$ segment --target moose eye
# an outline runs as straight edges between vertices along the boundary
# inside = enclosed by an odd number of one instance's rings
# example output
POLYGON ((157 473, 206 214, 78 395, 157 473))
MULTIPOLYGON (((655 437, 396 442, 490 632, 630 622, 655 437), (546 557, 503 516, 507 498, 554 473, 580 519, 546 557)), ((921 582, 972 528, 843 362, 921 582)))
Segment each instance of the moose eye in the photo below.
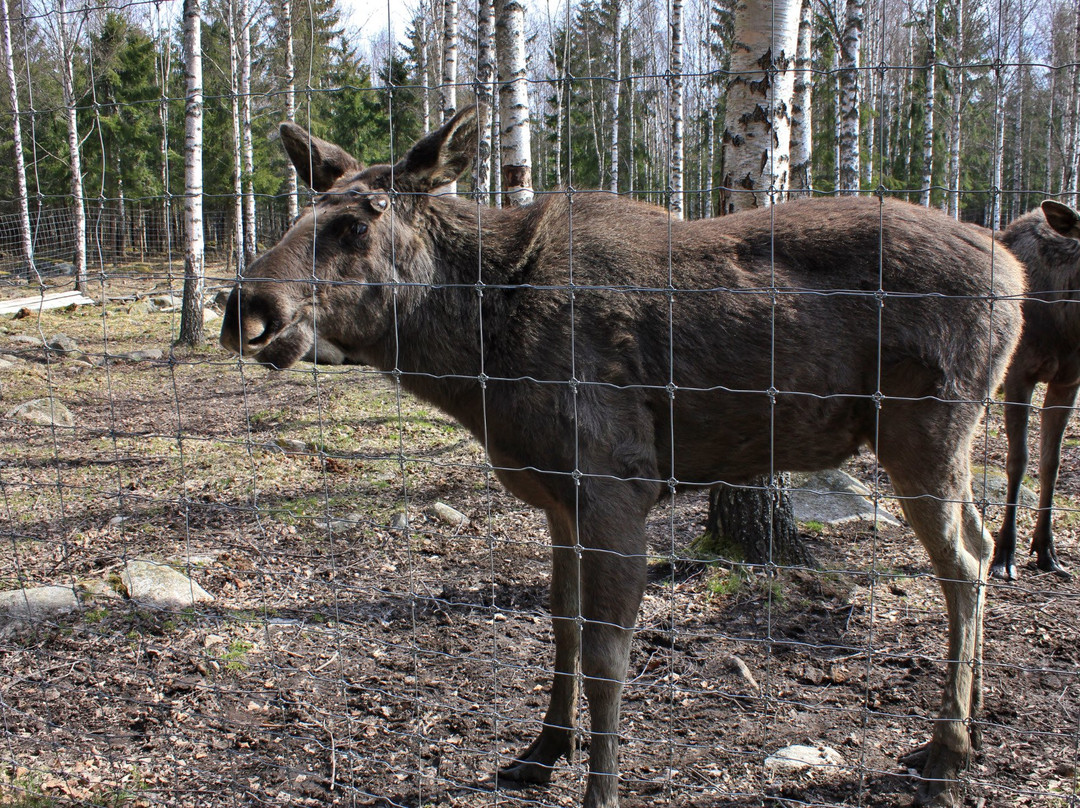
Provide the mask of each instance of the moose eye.
POLYGON ((355 238, 363 237, 368 231, 368 226, 365 222, 356 221, 351 225, 350 230, 351 235, 355 238))

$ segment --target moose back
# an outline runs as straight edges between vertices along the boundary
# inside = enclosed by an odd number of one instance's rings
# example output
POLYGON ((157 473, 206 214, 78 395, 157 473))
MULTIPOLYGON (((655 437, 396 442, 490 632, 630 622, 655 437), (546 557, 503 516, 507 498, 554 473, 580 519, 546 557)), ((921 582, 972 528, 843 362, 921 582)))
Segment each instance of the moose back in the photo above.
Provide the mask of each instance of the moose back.
POLYGON ((1022 271, 1010 254, 977 229, 905 203, 855 198, 807 201, 701 222, 673 222, 663 210, 600 192, 559 192, 523 209, 498 210, 430 192, 461 175, 476 157, 475 116, 467 109, 414 145, 397 164, 365 167, 340 148, 283 123, 281 137, 300 175, 320 195, 279 242, 253 262, 230 297, 220 338, 228 349, 281 368, 302 360, 366 363, 399 376, 404 387, 455 417, 484 444, 500 481, 514 494, 546 512, 554 550, 551 592, 556 672, 540 735, 498 774, 503 779, 546 783, 558 759, 571 753, 581 681, 591 715, 590 771, 584 802, 589 808, 617 806, 618 711, 633 631, 646 580, 645 515, 662 495, 679 486, 734 482, 769 471, 833 468, 865 445, 876 451, 941 582, 948 606, 949 636, 944 700, 927 752, 920 789, 923 801, 956 805, 958 775, 972 749, 966 722, 981 702, 982 590, 993 546, 970 499, 969 450, 985 404, 1001 380, 1021 329, 1022 271))

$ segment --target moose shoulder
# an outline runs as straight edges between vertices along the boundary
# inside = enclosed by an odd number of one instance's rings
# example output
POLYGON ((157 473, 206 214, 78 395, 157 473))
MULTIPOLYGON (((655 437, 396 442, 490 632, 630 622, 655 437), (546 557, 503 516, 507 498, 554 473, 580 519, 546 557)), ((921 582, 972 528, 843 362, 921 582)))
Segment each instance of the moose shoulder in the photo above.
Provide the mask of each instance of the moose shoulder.
POLYGON ((552 608, 556 673, 542 732, 499 776, 544 783, 558 759, 572 750, 580 670, 593 724, 586 806, 617 806, 618 715, 632 632, 646 581, 645 515, 660 496, 677 486, 739 480, 771 470, 832 468, 866 444, 874 448, 941 580, 949 610, 949 662, 943 706, 924 765, 921 797, 941 805, 956 804, 956 779, 972 748, 965 723, 980 703, 981 597, 992 545, 971 502, 969 450, 987 398, 997 388, 1020 333, 1021 269, 1009 253, 982 232, 925 209, 886 200, 848 199, 801 202, 709 221, 673 222, 661 210, 599 192, 559 192, 525 209, 496 210, 430 192, 463 173, 475 155, 475 120, 466 110, 413 146, 398 164, 364 167, 339 148, 283 124, 282 138, 301 176, 321 195, 281 241, 252 264, 230 299, 220 339, 227 348, 281 368, 302 359, 363 362, 398 374, 404 387, 447 411, 478 436, 507 489, 546 511, 553 541, 552 608))

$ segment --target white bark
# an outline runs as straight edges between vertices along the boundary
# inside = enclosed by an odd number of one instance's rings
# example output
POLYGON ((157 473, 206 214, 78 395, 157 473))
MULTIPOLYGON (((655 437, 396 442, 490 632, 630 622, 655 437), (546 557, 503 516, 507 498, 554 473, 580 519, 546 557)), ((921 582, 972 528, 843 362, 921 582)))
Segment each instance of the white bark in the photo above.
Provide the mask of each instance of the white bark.
POLYGON ((934 139, 934 113, 936 86, 937 45, 936 22, 936 0, 927 0, 926 17, 926 31, 928 54, 925 81, 925 92, 923 104, 924 113, 923 162, 919 204, 929 208, 931 202, 931 194, 933 179, 934 139))
POLYGON ((619 127, 620 117, 622 32, 624 22, 623 17, 624 3, 620 0, 613 0, 612 15, 612 70, 609 106, 611 110, 610 135, 611 144, 610 153, 610 189, 614 194, 619 192, 619 127))
MULTIPOLYGON (((458 25, 458 0, 444 0, 443 11, 443 60, 440 84, 440 102, 442 119, 444 123, 452 118, 456 110, 457 102, 458 25)), ((445 185, 444 192, 448 194, 455 194, 457 190, 457 181, 445 185)))
POLYGON ((521 206, 533 201, 532 177, 530 113, 526 75, 525 22, 524 6, 521 0, 495 0, 496 38, 500 107, 503 193, 510 204, 521 206))
POLYGON ((1069 134, 1065 168, 1066 190, 1071 200, 1066 200, 1071 204, 1080 205, 1077 165, 1080 160, 1080 2, 1076 10, 1076 25, 1074 35, 1072 82, 1070 98, 1069 134))
POLYGON ((230 0, 227 7, 229 17, 227 22, 229 42, 232 134, 233 192, 235 252, 237 277, 242 276, 246 265, 246 252, 244 248, 244 224, 242 130, 239 82, 239 64, 240 58, 237 32, 238 18, 235 0, 230 0))
POLYGON ((494 13, 493 0, 479 0, 477 40, 477 70, 475 88, 477 111, 478 144, 476 165, 474 169, 473 187, 477 200, 486 204, 490 202, 491 179, 490 171, 491 153, 491 129, 495 68, 494 27, 494 13))
POLYGON ((0 16, 2 20, 0 31, 0 41, 9 90, 9 100, 11 109, 16 181, 19 209, 19 225, 20 237, 27 274, 36 277, 41 282, 35 265, 28 206, 29 196, 26 177, 17 82, 11 41, 9 12, 7 0, 0 0, 0 16))
MULTIPOLYGON (((282 0, 282 14, 285 39, 285 119, 294 123, 296 108, 295 71, 293 25, 291 6, 291 0, 282 0)), ((286 187, 288 211, 288 219, 290 223, 296 219, 299 214, 299 192, 297 172, 291 161, 286 161, 287 165, 286 176, 286 187)))
MULTIPOLYGON (((964 51, 964 0, 956 0, 954 11, 955 40, 952 60, 955 65, 951 101, 951 126, 949 148, 949 192, 948 213, 954 218, 959 218, 960 204, 960 165, 962 101, 965 76, 963 67, 964 51)), ((1047 147, 1048 163, 1050 151, 1047 147)), ((1057 75, 1052 71, 1051 76, 1057 75)))
POLYGON ((724 213, 756 207, 766 207, 783 201, 789 183, 790 112, 794 95, 795 64, 800 18, 800 0, 740 0, 735 10, 735 44, 731 58, 731 77, 728 87, 724 136, 725 152, 723 185, 729 195, 724 213))
POLYGON ((251 17, 248 0, 238 0, 237 12, 239 19, 240 70, 239 83, 241 98, 244 215, 244 241, 245 265, 249 265, 255 259, 257 239, 256 226, 255 198, 253 186, 254 171, 252 129, 251 80, 251 17))
POLYGON ((858 193, 860 186, 861 155, 860 150, 860 114, 861 110, 860 87, 860 47, 863 25, 865 0, 847 0, 846 5, 844 29, 840 46, 841 89, 840 188, 842 193, 858 193))
POLYGON ((183 0, 183 41, 185 68, 185 134, 184 153, 185 175, 184 228, 185 279, 179 341, 195 346, 203 341, 203 291, 205 274, 202 195, 203 189, 203 91, 201 33, 201 0, 183 0))
POLYGON ((671 143, 670 190, 669 210, 672 217, 681 220, 685 215, 683 122, 684 106, 683 49, 682 45, 683 37, 682 0, 671 0, 670 15, 671 40, 669 72, 671 85, 670 89, 671 143))
POLYGON ((59 28, 59 38, 62 56, 61 79, 66 122, 70 173, 70 191, 74 208, 75 230, 75 246, 74 259, 76 288, 83 292, 87 290, 87 258, 85 202, 81 164, 80 141, 77 114, 77 100, 74 94, 74 49, 76 36, 70 30, 65 0, 58 0, 59 28))
POLYGON ((813 0, 801 0, 791 114, 790 155, 791 170, 790 190, 812 191, 812 114, 811 97, 813 78, 812 70, 813 0))

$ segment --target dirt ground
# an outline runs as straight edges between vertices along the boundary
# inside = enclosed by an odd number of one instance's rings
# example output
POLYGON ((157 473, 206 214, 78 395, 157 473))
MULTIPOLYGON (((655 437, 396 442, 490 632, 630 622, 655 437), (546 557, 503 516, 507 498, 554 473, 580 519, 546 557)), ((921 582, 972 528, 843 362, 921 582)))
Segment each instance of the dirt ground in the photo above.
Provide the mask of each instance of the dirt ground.
MULTIPOLYGON (((546 702, 552 659, 546 589, 549 561, 543 517, 504 492, 489 473, 480 447, 443 415, 399 393, 386 379, 360 368, 276 372, 241 365, 210 342, 198 351, 168 352, 180 315, 142 311, 132 298, 164 283, 147 275, 113 279, 94 293, 113 298, 104 306, 0 320, 0 353, 22 360, 0 372, 0 416, 27 399, 53 394, 71 409, 78 426, 58 430, 0 417, 0 590, 48 584, 78 585, 85 598, 81 611, 47 624, 3 627, 0 643, 0 806, 571 806, 581 804, 587 747, 545 787, 497 789, 491 774, 536 735, 546 702), (176 613, 145 608, 110 590, 124 562, 138 557, 171 562, 214 595, 215 601, 176 613), (87 361, 11 339, 59 332, 76 339, 87 361), (439 500, 467 514, 468 524, 452 528, 427 512, 439 500), (149 346, 165 349, 163 360, 130 362, 116 355, 149 346)), ((821 570, 782 570, 773 580, 733 562, 694 561, 686 549, 705 524, 705 496, 692 492, 657 507, 649 523, 654 561, 634 645, 621 721, 623 806, 899 806, 912 804, 915 782, 897 760, 930 737, 944 671, 945 607, 925 556, 907 528, 803 528, 821 570), (769 754, 793 743, 832 746, 843 762, 801 773, 780 775, 764 764, 769 754)), ((1080 586, 1024 567, 1018 583, 991 585, 988 603, 982 746, 965 777, 965 804, 972 806, 1080 806, 1080 586)), ((1079 571, 1080 427, 1074 422, 1067 436, 1055 524, 1062 562, 1079 571)), ((976 445, 976 464, 994 470, 1005 465, 1000 408, 994 407, 976 445)), ((849 469, 865 477, 874 459, 863 455, 849 469)), ((992 530, 1001 512, 988 508, 992 530)))

